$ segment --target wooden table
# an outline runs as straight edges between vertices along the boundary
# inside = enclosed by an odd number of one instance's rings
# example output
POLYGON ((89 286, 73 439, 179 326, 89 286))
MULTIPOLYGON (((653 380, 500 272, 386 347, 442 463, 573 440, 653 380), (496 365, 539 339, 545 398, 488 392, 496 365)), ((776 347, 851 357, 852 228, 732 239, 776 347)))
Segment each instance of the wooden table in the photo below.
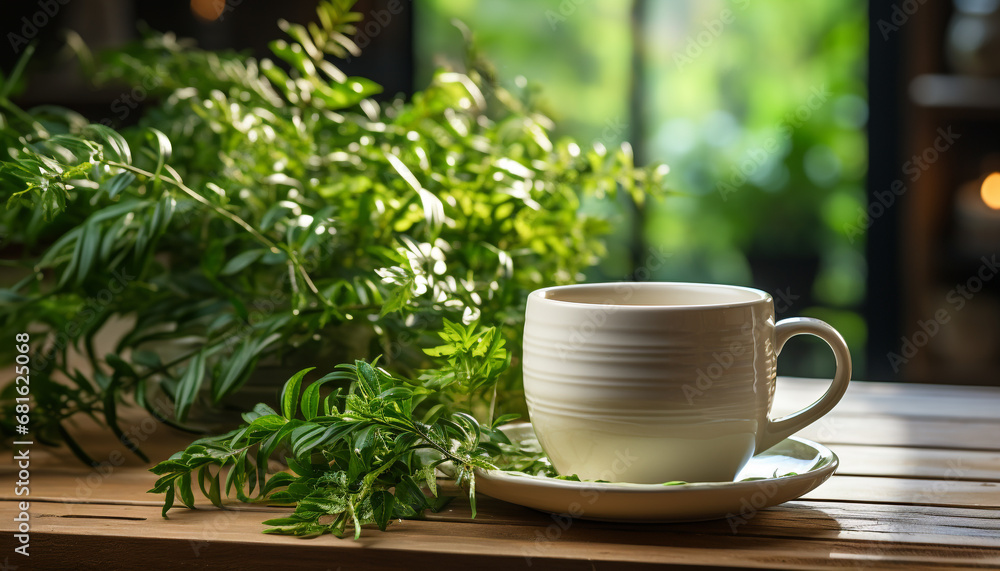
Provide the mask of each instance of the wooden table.
MULTIPOLYGON (((426 568, 619 568, 648 566, 778 568, 1000 568, 1000 389, 855 382, 836 411, 801 434, 829 445, 842 459, 837 476, 799 500, 765 510, 734 530, 726 521, 678 524, 614 524, 582 521, 558 522, 548 515, 481 496, 477 519, 470 519, 467 501, 459 497, 445 511, 415 520, 394 523, 386 533, 366 529, 360 541, 330 537, 307 540, 261 534, 261 521, 284 508, 233 505, 231 509, 172 510, 169 520, 161 519, 158 498, 145 493, 155 478, 120 449, 108 448, 108 437, 93 438, 89 450, 108 464, 99 470, 86 470, 62 453, 36 446, 31 449, 31 559, 13 553, 13 532, 15 471, 9 458, 0 469, 0 528, 4 536, 0 569, 237 568, 379 569, 426 568)), ((825 384, 813 380, 779 379, 777 412, 792 411, 823 391, 825 384)), ((151 421, 134 426, 150 452, 162 458, 185 444, 187 438, 151 421)))

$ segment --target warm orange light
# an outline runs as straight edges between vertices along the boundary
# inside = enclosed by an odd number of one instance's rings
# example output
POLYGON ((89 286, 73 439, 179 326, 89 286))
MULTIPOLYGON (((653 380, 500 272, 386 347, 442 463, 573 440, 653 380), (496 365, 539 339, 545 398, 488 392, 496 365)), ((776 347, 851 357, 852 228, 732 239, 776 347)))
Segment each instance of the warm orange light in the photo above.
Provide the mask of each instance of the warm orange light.
POLYGON ((222 14, 226 5, 226 0, 191 0, 191 11, 198 17, 207 21, 213 21, 219 18, 222 14))
POLYGON ((981 188, 981 196, 984 203, 992 209, 996 210, 1000 210, 1000 172, 992 172, 983 182, 981 188))

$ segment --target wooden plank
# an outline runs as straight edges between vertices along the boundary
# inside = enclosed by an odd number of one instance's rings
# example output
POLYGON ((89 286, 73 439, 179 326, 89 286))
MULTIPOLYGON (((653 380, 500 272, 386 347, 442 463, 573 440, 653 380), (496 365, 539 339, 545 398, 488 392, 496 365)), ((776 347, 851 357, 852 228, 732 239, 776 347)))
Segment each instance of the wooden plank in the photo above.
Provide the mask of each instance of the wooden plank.
MULTIPOLYGON (((34 500, 64 501, 74 503, 134 503, 151 505, 164 496, 146 493, 155 484, 156 476, 141 467, 127 467, 108 472, 75 468, 52 469, 54 468, 33 469, 31 473, 31 495, 34 500)), ((5 488, 0 486, 0 499, 15 500, 13 487, 5 488)))
MULTIPOLYGON (((142 467, 129 467, 103 474, 97 471, 88 472, 70 469, 48 469, 33 471, 31 479, 31 496, 33 500, 82 504, 97 503, 128 505, 161 505, 164 497, 162 494, 151 494, 147 491, 152 488, 157 477, 142 467)), ((13 494, 13 487, 9 490, 0 488, 0 500, 16 500, 13 494)), ((201 498, 201 491, 194 485, 196 499, 201 498)))
POLYGON ((1000 482, 1000 452, 989 451, 943 450, 936 449, 836 444, 833 448, 841 461, 837 474, 842 475, 878 476, 1000 482))
POLYGON ((835 475, 823 485, 803 496, 804 499, 815 500, 872 503, 887 503, 903 505, 990 508, 1000 508, 1000 484, 989 482, 974 482, 954 480, 933 480, 835 475))
POLYGON ((41 568, 56 569, 72 560, 75 569, 96 570, 136 567, 172 569, 178 568, 211 570, 233 568, 270 571, 290 567, 309 569, 360 569, 392 571, 413 568, 467 568, 485 571, 519 569, 573 570, 586 569, 773 569, 818 570, 831 568, 894 569, 903 571, 989 569, 999 564, 994 554, 958 547, 927 547, 863 546, 822 543, 811 551, 792 549, 801 546, 799 542, 755 540, 756 546, 715 548, 674 546, 652 554, 641 553, 632 545, 615 546, 616 552, 590 543, 573 544, 572 548, 532 555, 518 554, 507 542, 483 538, 473 541, 463 537, 444 539, 464 544, 469 551, 435 551, 420 543, 409 542, 382 549, 328 549, 314 541, 307 546, 273 543, 215 542, 196 558, 184 552, 185 546, 171 539, 143 537, 74 536, 69 542, 62 534, 37 534, 34 562, 41 568), (79 553, 87 553, 86 559, 81 559, 79 553))
MULTIPOLYGON (((907 508, 880 505, 848 506, 815 502, 797 502, 728 520, 679 524, 608 524, 599 522, 573 521, 563 517, 555 517, 484 497, 490 517, 471 520, 467 504, 458 502, 442 513, 429 515, 428 520, 447 526, 447 522, 474 523, 487 526, 514 525, 547 528, 554 525, 561 529, 571 525, 598 531, 623 530, 639 533, 656 533, 714 535, 726 538, 732 535, 875 541, 885 543, 943 544, 1000 548, 1000 512, 992 511, 940 508, 922 508, 914 511, 907 508)), ((162 520, 155 508, 131 506, 121 508, 97 505, 84 506, 83 511, 71 509, 67 506, 53 505, 35 510, 35 518, 60 518, 55 525, 65 528, 113 528, 121 522, 146 522, 145 526, 172 525, 171 521, 197 513, 196 518, 205 521, 198 533, 205 534, 223 528, 246 512, 235 513, 209 509, 201 512, 176 511, 170 520, 162 520)), ((257 514, 257 534, 265 528, 259 524, 269 515, 257 514)), ((187 539, 197 539, 197 535, 189 535, 187 539)), ((379 535, 374 529, 369 534, 379 535)))
MULTIPOLYGON (((846 501, 855 499, 860 501, 902 503, 910 502, 923 505, 953 505, 977 507, 1000 507, 1000 453, 854 446, 841 445, 837 451, 843 453, 844 462, 837 475, 808 496, 815 499, 846 501)), ((155 506, 162 502, 163 496, 146 493, 156 480, 154 475, 139 467, 126 467, 104 474, 95 471, 85 472, 78 469, 48 469, 34 472, 32 478, 32 499, 39 501, 60 501, 70 503, 107 503, 155 506)), ((12 489, 0 489, 0 499, 16 500, 12 489)), ((248 506, 240 509, 256 509, 260 506, 248 506)))
MULTIPOLYGON (((1000 565, 1000 553, 993 538, 983 535, 981 541, 992 546, 954 545, 958 535, 943 533, 935 543, 927 537, 898 533, 898 540, 871 530, 844 531, 839 521, 811 505, 793 506, 780 513, 762 512, 735 533, 717 523, 640 526, 573 521, 561 525, 550 519, 529 526, 478 522, 407 521, 394 523, 386 534, 369 529, 358 542, 327 537, 310 540, 260 534, 260 513, 215 511, 184 511, 164 521, 154 507, 88 505, 89 513, 62 514, 62 504, 44 504, 33 512, 32 563, 42 567, 80 561, 80 553, 87 553, 85 565, 118 567, 141 563, 145 566, 190 566, 202 568, 239 561, 241 568, 248 564, 286 567, 293 549, 296 566, 336 564, 380 568, 461 563, 489 569, 535 565, 547 568, 557 565, 634 566, 653 564, 755 568, 824 568, 832 557, 847 565, 884 565, 891 568, 949 568, 1000 565), (803 523, 822 517, 825 525, 811 524, 812 532, 803 523)), ((10 531, 10 517, 0 517, 0 531, 10 531)), ((986 530, 995 520, 995 515, 982 524, 986 530)), ((0 512, 9 513, 9 506, 0 506, 0 512)))
POLYGON ((941 448, 942 449, 995 451, 1000 450, 1000 422, 973 420, 965 421, 953 419, 918 419, 895 417, 848 417, 832 414, 801 430, 798 435, 829 445, 836 451, 836 444, 941 448))
MULTIPOLYGON (((1000 547, 1000 510, 855 503, 838 503, 819 501, 798 501, 755 513, 734 514, 733 518, 711 522, 675 524, 605 524, 589 521, 594 525, 622 529, 670 531, 678 533, 714 533, 725 535, 740 533, 752 535, 776 535, 775 524, 796 536, 861 539, 879 539, 895 534, 906 537, 898 541, 907 541, 1000 547)), ((40 503, 36 500, 32 507, 36 518, 41 514, 56 513, 61 517, 90 518, 96 517, 146 519, 151 522, 160 521, 158 505, 141 506, 125 505, 40 503)), ((491 524, 547 526, 564 519, 482 496, 479 500, 479 515, 475 523, 491 524)), ((427 515, 429 520, 463 522, 472 522, 468 501, 463 497, 458 497, 441 513, 427 515)), ((200 517, 223 522, 235 516, 230 512, 203 505, 199 512, 193 512, 180 508, 170 511, 171 519, 188 518, 190 513, 200 513, 200 517)), ((247 506, 241 513, 256 512, 257 522, 289 509, 263 506, 247 506)))
MULTIPOLYGON (((834 410, 834 414, 847 415, 882 415, 921 418, 957 418, 964 419, 997 420, 1000 407, 1000 387, 971 387, 940 385, 921 385, 898 383, 855 381, 851 382, 846 394, 834 410)), ((820 397, 829 385, 829 380, 785 377, 778 377, 773 408, 776 414, 787 414, 803 408, 820 397)))
MULTIPOLYGON (((584 522, 579 523, 596 526, 609 525, 621 529, 683 533, 780 537, 796 537, 861 540, 882 542, 962 545, 1000 548, 1000 510, 843 503, 812 501, 794 501, 760 511, 755 514, 736 514, 731 518, 713 521, 670 524, 643 524, 584 522)), ((456 500, 440 513, 426 515, 429 521, 471 521, 490 524, 545 526, 564 523, 565 518, 532 510, 488 497, 480 497, 477 518, 473 521, 467 502, 456 500)))

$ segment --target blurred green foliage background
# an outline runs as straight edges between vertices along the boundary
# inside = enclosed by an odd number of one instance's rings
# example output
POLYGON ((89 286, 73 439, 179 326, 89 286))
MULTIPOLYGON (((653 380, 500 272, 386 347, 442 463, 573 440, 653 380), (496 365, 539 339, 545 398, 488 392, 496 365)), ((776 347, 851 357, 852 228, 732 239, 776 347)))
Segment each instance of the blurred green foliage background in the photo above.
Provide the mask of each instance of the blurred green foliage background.
MULTIPOLYGON (((589 276, 595 280, 622 279, 636 273, 636 264, 648 259, 648 279, 744 284, 763 288, 774 294, 779 318, 805 314, 826 320, 843 334, 851 347, 856 371, 862 371, 867 327, 860 311, 865 294, 864 234, 849 232, 865 204, 867 94, 866 89, 867 5, 860 0, 822 2, 686 0, 624 2, 619 0, 426 0, 415 11, 419 86, 426 83, 437 66, 461 67, 463 52, 462 32, 449 22, 456 18, 474 32, 477 45, 496 66, 501 83, 538 89, 537 104, 555 118, 563 133, 611 147, 630 141, 640 160, 665 162, 673 169, 668 180, 677 194, 648 205, 638 218, 628 204, 590 204, 589 208, 616 209, 618 229, 604 264, 589 276)), ((780 374, 819 376, 829 374, 831 358, 822 342, 807 339, 781 360, 780 374)))

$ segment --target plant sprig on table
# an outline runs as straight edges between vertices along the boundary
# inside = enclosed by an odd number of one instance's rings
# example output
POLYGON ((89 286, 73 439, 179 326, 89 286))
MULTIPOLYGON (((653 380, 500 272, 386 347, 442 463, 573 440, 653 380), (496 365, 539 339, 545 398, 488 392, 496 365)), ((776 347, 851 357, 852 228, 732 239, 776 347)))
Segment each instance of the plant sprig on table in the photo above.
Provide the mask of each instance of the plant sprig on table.
MULTIPOLYGON (((266 521, 267 532, 310 537, 326 533, 342 536, 350 524, 357 539, 363 525, 374 523, 383 531, 392 519, 418 517, 428 509, 439 510, 449 498, 437 497, 435 469, 439 464, 451 461, 457 482, 468 486, 473 518, 475 514, 475 468, 494 469, 492 458, 500 454, 499 444, 511 444, 497 427, 512 418, 506 415, 484 425, 466 412, 445 413, 438 405, 418 414, 423 400, 435 390, 399 379, 362 360, 341 366, 302 389, 302 379, 311 369, 302 370, 287 381, 282 391, 280 412, 262 403, 242 416, 247 424, 225 435, 200 439, 151 470, 160 476, 151 492, 165 494, 163 517, 177 500, 189 508, 194 506, 194 484, 217 506, 222 506, 222 496, 233 495, 242 502, 260 501, 296 505, 291 515, 266 521), (268 474, 269 460, 284 457, 289 470, 268 474), (341 386, 325 395, 325 385, 341 386)), ((444 383, 460 382, 468 390, 491 387, 509 362, 493 328, 466 327, 452 324, 445 338, 447 343, 435 350, 469 366, 469 375, 459 379, 450 371, 444 383)), ((428 381, 436 381, 434 373, 427 373, 428 381)))

